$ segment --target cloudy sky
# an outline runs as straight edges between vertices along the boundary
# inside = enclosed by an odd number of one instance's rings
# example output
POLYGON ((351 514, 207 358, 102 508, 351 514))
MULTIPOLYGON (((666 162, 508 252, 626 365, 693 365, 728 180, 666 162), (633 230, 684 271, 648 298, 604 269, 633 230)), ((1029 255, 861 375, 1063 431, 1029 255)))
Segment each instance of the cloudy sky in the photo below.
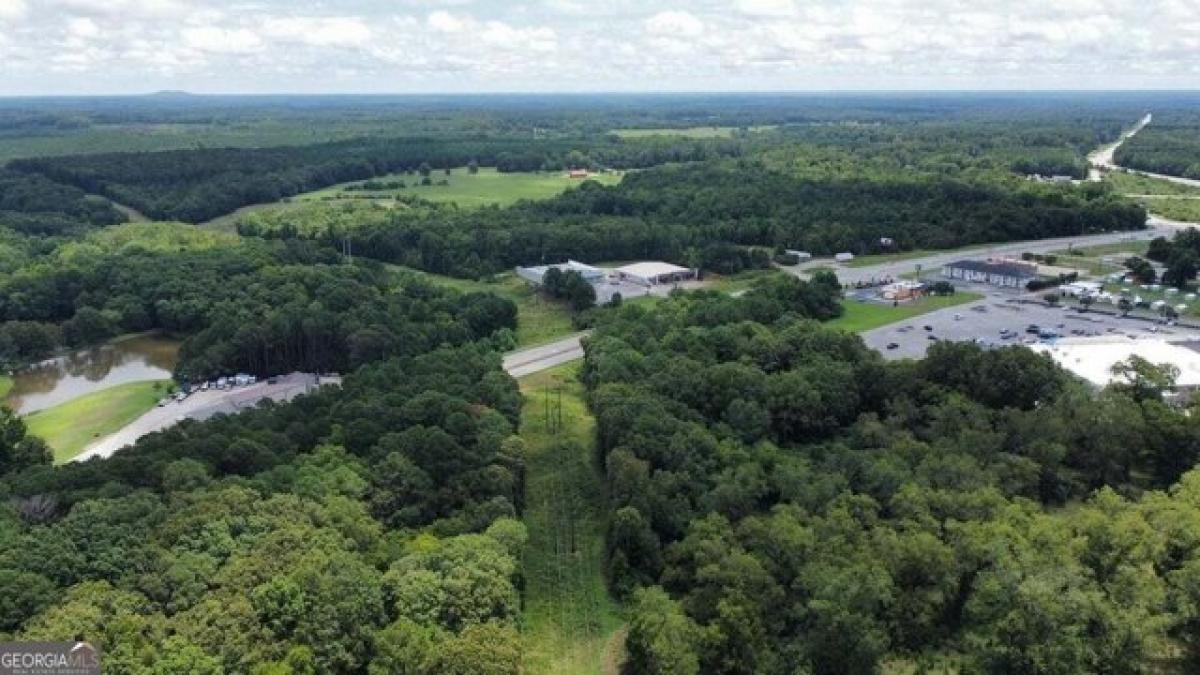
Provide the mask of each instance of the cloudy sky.
POLYGON ((551 0, 262 0, 247 2, 207 0, 0 0, 0 95, 134 93, 173 88, 205 93, 740 90, 1200 88, 1200 0, 551 0))

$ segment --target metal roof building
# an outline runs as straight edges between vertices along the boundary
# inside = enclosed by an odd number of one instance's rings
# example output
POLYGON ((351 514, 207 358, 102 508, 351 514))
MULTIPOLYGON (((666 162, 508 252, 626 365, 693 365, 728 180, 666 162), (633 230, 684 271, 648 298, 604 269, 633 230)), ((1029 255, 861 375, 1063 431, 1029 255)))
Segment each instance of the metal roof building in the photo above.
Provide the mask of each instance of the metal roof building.
POLYGON ((669 283, 691 278, 694 274, 693 270, 668 263, 654 261, 656 262, 640 262, 617 268, 616 271, 620 278, 630 280, 645 285, 653 285, 663 283, 669 283))
POLYGON ((1133 339, 1118 337, 1106 337, 1093 339, 1064 339, 1051 344, 1030 345, 1032 350, 1048 354, 1062 367, 1098 387, 1103 387, 1115 381, 1111 369, 1116 363, 1124 361, 1135 355, 1157 365, 1169 364, 1179 369, 1177 387, 1181 389, 1200 389, 1200 353, 1186 344, 1150 339, 1133 339))
POLYGON ((578 272, 585 280, 594 283, 602 279, 605 275, 605 270, 573 260, 569 260, 564 263, 526 267, 518 267, 514 270, 520 278, 537 285, 542 285, 545 273, 552 268, 556 268, 563 272, 572 271, 578 272))

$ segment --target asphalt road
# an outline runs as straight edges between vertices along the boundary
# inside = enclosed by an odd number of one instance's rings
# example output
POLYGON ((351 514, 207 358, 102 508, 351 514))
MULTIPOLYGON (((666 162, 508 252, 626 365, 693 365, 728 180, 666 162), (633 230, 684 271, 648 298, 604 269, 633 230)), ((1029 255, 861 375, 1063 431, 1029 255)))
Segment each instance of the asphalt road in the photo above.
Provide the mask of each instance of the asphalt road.
POLYGON ((814 267, 832 268, 844 285, 887 278, 897 279, 903 274, 913 272, 919 263, 923 272, 934 272, 946 264, 965 258, 980 257, 1018 257, 1022 252, 1043 253, 1067 249, 1137 240, 1148 240, 1158 236, 1169 236, 1176 228, 1187 225, 1152 217, 1148 224, 1150 229, 1133 232, 1118 232, 1094 235, 1011 242, 954 251, 933 253, 922 257, 858 267, 837 264, 830 258, 818 258, 799 266, 781 268, 799 276, 807 277, 814 267))
POLYGON ((519 378, 545 370, 572 361, 583 358, 581 338, 589 334, 589 331, 584 331, 548 344, 512 352, 504 356, 503 367, 512 377, 519 378))
POLYGON ((1200 187, 1200 180, 1186 178, 1131 169, 1115 164, 1114 159, 1114 153, 1119 146, 1141 130, 1151 122, 1152 114, 1147 114, 1134 128, 1127 132, 1115 143, 1102 147, 1088 156, 1093 168, 1089 172, 1089 180, 1094 181, 1102 180, 1102 171, 1123 171, 1129 173, 1167 181, 1192 187, 1200 187))

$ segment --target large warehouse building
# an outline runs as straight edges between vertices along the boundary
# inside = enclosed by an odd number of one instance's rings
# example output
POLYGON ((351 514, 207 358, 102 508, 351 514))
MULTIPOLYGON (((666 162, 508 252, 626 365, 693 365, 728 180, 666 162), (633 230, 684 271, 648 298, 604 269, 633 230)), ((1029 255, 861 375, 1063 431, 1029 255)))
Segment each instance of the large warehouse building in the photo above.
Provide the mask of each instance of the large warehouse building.
POLYGON ((1031 349, 1048 354, 1061 366, 1097 387, 1107 386, 1115 379, 1111 369, 1114 365, 1136 355, 1156 365, 1168 364, 1178 369, 1177 388, 1181 390, 1195 390, 1200 387, 1200 354, 1191 343, 1175 343, 1162 340, 1115 337, 1066 339, 1050 344, 1031 345, 1031 349))
POLYGON ((683 281, 694 277, 694 270, 663 262, 640 262, 620 267, 615 270, 619 278, 646 286, 683 281))
POLYGON ((605 270, 573 260, 569 260, 564 263, 526 267, 517 267, 515 271, 519 277, 533 284, 540 286, 547 271, 552 268, 557 268, 562 272, 573 271, 577 272, 587 281, 594 284, 600 282, 605 276, 605 270))

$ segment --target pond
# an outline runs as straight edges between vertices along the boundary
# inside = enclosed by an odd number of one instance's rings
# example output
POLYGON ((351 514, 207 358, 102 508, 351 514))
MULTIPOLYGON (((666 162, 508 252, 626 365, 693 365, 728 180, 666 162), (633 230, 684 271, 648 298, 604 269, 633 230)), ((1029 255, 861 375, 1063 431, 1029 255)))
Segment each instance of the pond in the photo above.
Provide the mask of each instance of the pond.
POLYGON ((170 378, 178 359, 179 341, 156 335, 138 335, 42 362, 13 373, 13 387, 4 402, 11 408, 24 415, 55 406, 85 394, 130 382, 170 378))

